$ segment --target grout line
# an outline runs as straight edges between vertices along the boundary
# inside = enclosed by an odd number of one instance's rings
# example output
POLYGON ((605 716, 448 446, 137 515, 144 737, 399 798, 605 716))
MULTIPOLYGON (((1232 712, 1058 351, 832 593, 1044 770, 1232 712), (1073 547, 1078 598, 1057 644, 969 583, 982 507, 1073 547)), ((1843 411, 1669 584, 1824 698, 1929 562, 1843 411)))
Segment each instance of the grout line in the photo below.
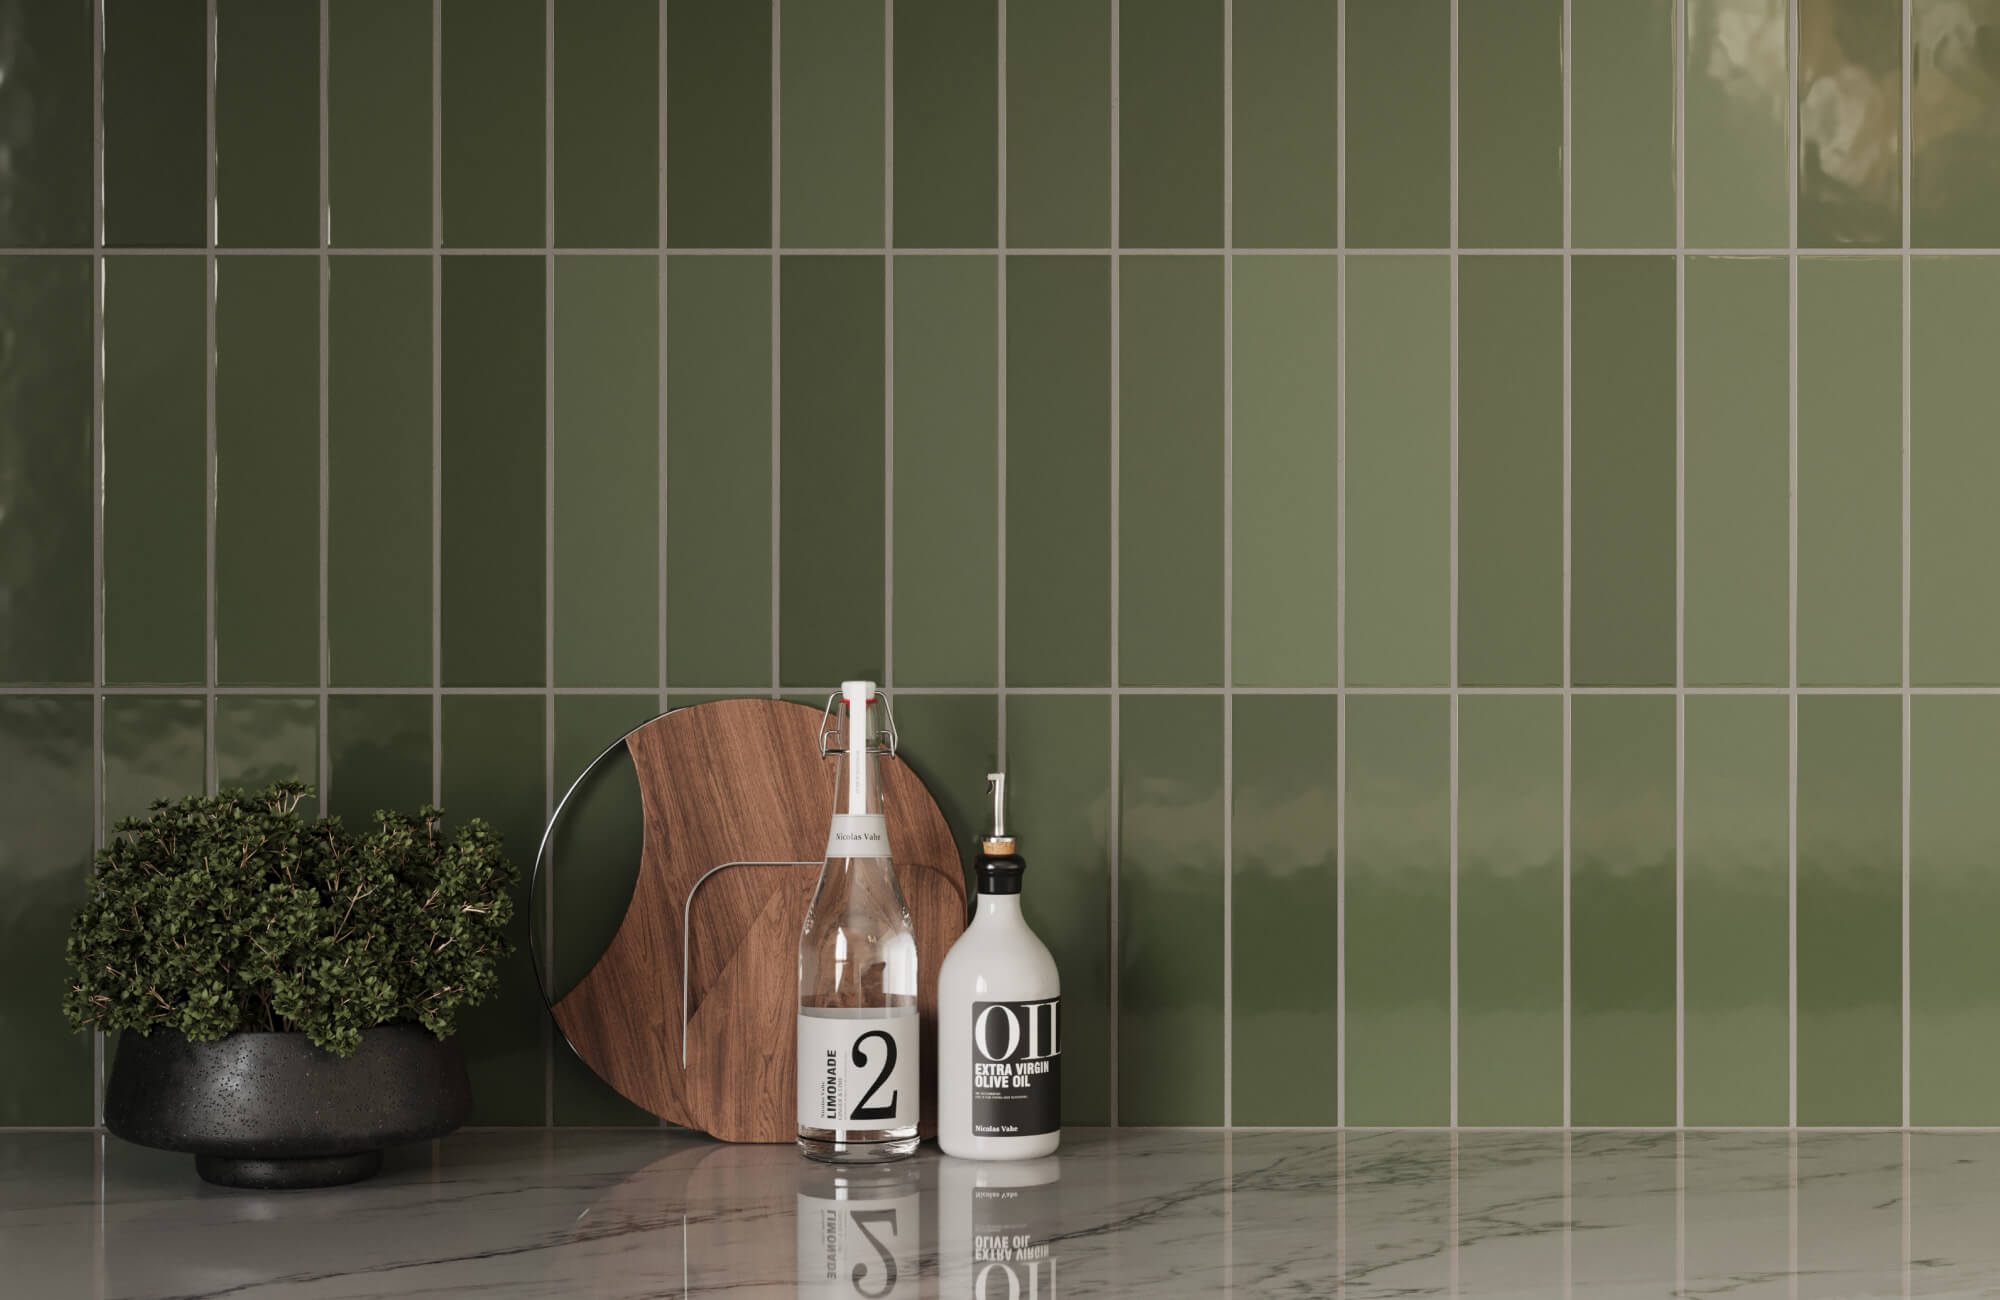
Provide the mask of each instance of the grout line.
POLYGON ((431 499, 432 585, 431 626, 432 684, 431 737, 432 803, 441 803, 442 733, 442 484, 443 462, 442 437, 442 232, 443 210, 442 173, 442 0, 432 0, 432 250, 432 432, 431 499))
MULTIPOLYGON (((1787 835, 1788 1125, 1798 1124, 1798 952, 1797 929, 1798 875, 1798 638, 1799 544, 1799 263, 1797 245, 1799 214, 1799 186, 1796 160, 1799 137, 1798 68, 1788 72, 1788 130, 1793 146, 1793 161, 1787 165, 1788 213, 1791 250, 1788 256, 1788 710, 1788 792, 1787 835)), ((1799 0, 1788 0, 1789 47, 1796 59, 1799 48, 1799 0)))
MULTIPOLYGON (((1118 248, 1120 256, 1169 257, 1216 257, 1228 251, 1244 257, 1394 257, 1462 255, 1528 257, 1628 257, 1633 256, 1766 257, 1798 252, 1816 258, 1882 259, 1898 255, 1898 247, 1833 248, 1803 247, 1795 245, 1758 247, 1458 247, 1238 247, 1118 248)), ((622 257, 667 255, 671 257, 882 256, 891 251, 898 256, 965 257, 1000 253, 999 246, 925 248, 773 246, 691 247, 573 247, 557 245, 552 250, 566 256, 622 257)), ((207 247, 76 247, 0 247, 0 257, 58 257, 75 256, 146 257, 207 256, 207 247)), ((1115 251, 1109 247, 1016 247, 1004 250, 1018 256, 1104 257, 1115 251)), ((290 247, 217 247, 218 258, 296 256, 314 251, 315 244, 290 247)), ((551 249, 547 247, 455 247, 443 250, 450 257, 538 256, 551 249)), ((434 250, 428 247, 352 247, 333 245, 331 250, 343 256, 427 256, 434 250)), ((1922 247, 1922 257, 1992 257, 2000 254, 2000 247, 1922 247)))
MULTIPOLYGON (((555 160, 555 0, 545 0, 544 29, 544 309, 544 676, 543 726, 544 826, 553 822, 557 797, 555 761, 556 709, 556 658, 555 647, 556 593, 556 365, 555 160)), ((554 1046, 553 1017, 540 1016, 544 1082, 544 1118, 547 1125, 554 1125, 554 1046)), ((553 990, 553 906, 545 910, 550 925, 547 948, 550 970, 544 986, 553 990)), ((551 873, 548 893, 553 905, 554 883, 551 873)))
MULTIPOLYGON (((1884 696, 1898 699, 1906 692, 1898 686, 1782 686, 1598 687, 1438 686, 1238 686, 1228 688, 1231 695, 1300 696, 1465 696, 1746 697, 1884 696)), ((17 684, 0 684, 0 697, 90 696, 99 692, 117 697, 314 697, 321 693, 317 686, 198 686, 17 684)), ((325 692, 332 696, 477 696, 544 695, 547 686, 468 686, 422 687, 330 685, 325 692)), ((1223 686, 1101 686, 1050 687, 1017 685, 1004 688, 1008 695, 1209 696, 1224 694, 1223 686)), ((654 696, 660 691, 656 682, 614 686, 557 686, 556 696, 654 696)), ((2000 686, 1911 686, 1910 697, 2000 697, 2000 686)), ((769 694, 770 685, 716 685, 676 684, 672 694, 769 694)), ((924 696, 967 696, 994 693, 999 687, 981 686, 905 686, 899 693, 924 696)), ((838 685, 793 685, 791 691, 834 690, 838 685)))
POLYGON ((1686 687, 1686 345, 1687 323, 1686 270, 1686 106, 1688 6, 1685 0, 1676 0, 1674 17, 1675 205, 1676 247, 1682 251, 1675 259, 1676 337, 1675 459, 1676 463, 1675 521, 1676 543, 1675 686, 1676 762, 1674 879, 1675 883, 1675 1123, 1678 1128, 1686 1124, 1686 791, 1687 761, 1685 696, 1678 693, 1686 687))
POLYGON ((218 509, 217 346, 218 265, 214 253, 219 240, 218 172, 216 110, 219 45, 217 0, 205 0, 206 59, 206 251, 204 271, 205 317, 205 632, 204 657, 207 694, 204 703, 204 791, 212 795, 217 791, 216 708, 214 689, 218 683, 219 649, 218 645, 217 522, 218 509))
MULTIPOLYGON (((1448 792, 1449 812, 1448 843, 1448 1120, 1455 1128, 1459 1114, 1460 1034, 1459 871, 1460 841, 1460 666, 1459 662, 1460 534, 1459 503, 1460 445, 1460 263, 1458 250, 1460 213, 1460 0, 1450 0, 1449 227, 1452 250, 1449 259, 1449 371, 1448 640, 1449 686, 1448 792)), ((1454 1285, 1458 1265, 1456 1179, 1457 1148, 1454 1143, 1451 1256, 1454 1285)))
POLYGON ((1108 997, 1111 1046, 1109 1068, 1109 1125, 1119 1127, 1120 1067, 1120 946, 1119 942, 1122 835, 1122 786, 1120 684, 1120 455, 1121 381, 1120 340, 1121 104, 1121 0, 1110 0, 1110 205, 1109 318, 1111 335, 1109 349, 1110 474, 1109 535, 1110 550, 1109 593, 1110 701, 1108 855, 1109 874, 1108 997))
MULTIPOLYGON (((1901 7, 1901 53, 1902 67, 1900 136, 1902 217, 1901 284, 1901 663, 1902 704, 1901 709, 1901 1019, 1900 1032, 1902 1124, 1911 1124, 1911 985, 1912 951, 1910 912, 1912 877, 1911 834, 1911 770, 1913 758, 1913 711, 1910 696, 1911 677, 1912 475, 1913 451, 1912 398, 1912 340, 1913 292, 1911 251, 1913 226, 1913 77, 1912 10, 1916 0, 1905 0, 1901 7)), ((1909 1211, 1905 1198, 1905 1223, 1909 1211)))
POLYGON ((657 35, 657 71, 658 131, 656 148, 657 182, 656 238, 658 243, 656 298, 656 408, 657 430, 656 473, 657 554, 656 561, 656 624, 659 697, 657 707, 661 713, 667 712, 669 679, 668 642, 668 610, 669 484, 670 462, 668 393, 669 385, 668 260, 666 256, 668 179, 667 152, 669 98, 667 49, 668 31, 668 0, 658 0, 657 35))
MULTIPOLYGON (((104 730, 105 643, 105 556, 104 533, 105 429, 104 417, 106 264, 103 257, 104 229, 104 176, 103 63, 106 22, 102 3, 91 4, 93 26, 92 197, 92 418, 91 441, 92 580, 91 788, 93 857, 105 847, 104 730)), ((92 1034, 93 1074, 93 1124, 102 1128, 106 1062, 106 1034, 100 1030, 92 1034)))
POLYGON ((317 770, 320 810, 323 815, 327 808, 330 747, 328 738, 329 688, 331 681, 330 618, 330 308, 331 297, 330 218, 330 32, 331 0, 319 0, 318 103, 318 226, 319 247, 318 360, 318 611, 317 770))
MULTIPOLYGON (((1335 441, 1336 445, 1335 524, 1335 777, 1336 986, 1335 990, 1336 1046, 1335 1114, 1337 1124, 1346 1124, 1347 1025, 1346 988, 1346 717, 1346 493, 1347 487, 1346 442, 1347 381, 1345 340, 1347 269, 1345 262, 1346 216, 1346 122, 1345 69, 1347 53, 1346 0, 1336 0, 1336 242, 1342 254, 1336 264, 1335 325, 1335 441)), ((1345 1193, 1343 1177, 1339 1215, 1344 1259, 1345 1193)))
POLYGON ((1234 501, 1233 448, 1234 347, 1233 104, 1234 87, 1233 0, 1223 0, 1223 176, 1223 288, 1222 523, 1222 855, 1222 1116, 1225 1127, 1233 1124, 1234 994, 1233 894, 1235 773, 1234 769, 1233 552, 1234 501))
POLYGON ((781 607, 781 514, 782 495, 781 470, 781 265, 780 261, 781 235, 781 0, 771 0, 770 120, 771 124, 770 195, 771 250, 766 250, 770 258, 770 457, 771 491, 769 535, 770 553, 770 698, 780 697, 781 607))
POLYGON ((894 221, 894 0, 883 0, 883 72, 884 94, 883 123, 884 164, 883 169, 883 315, 884 379, 883 506, 883 639, 882 678, 884 689, 895 689, 894 655, 895 485, 895 270, 894 221))
MULTIPOLYGON (((1562 952, 1563 1017, 1562 1046, 1562 1121, 1565 1128, 1572 1123, 1573 1025, 1572 882, 1573 742, 1572 592, 1573 549, 1573 423, 1572 382, 1573 360, 1573 259, 1570 247, 1573 237, 1573 0, 1563 0, 1562 45, 1563 144, 1562 193, 1563 252, 1562 393, 1562 644, 1563 717, 1562 952)), ((1565 1294, 1569 1288, 1569 1213, 1565 1212, 1565 1294)), ((1565 1202, 1569 1197, 1568 1154, 1565 1150, 1565 1202)))
POLYGON ((997 128, 996 299, 997 303, 996 414, 996 478, 995 501, 996 533, 996 766, 1004 772, 1008 766, 1007 669, 1007 428, 1008 232, 1007 223, 1008 15, 1007 0, 997 0, 997 128))

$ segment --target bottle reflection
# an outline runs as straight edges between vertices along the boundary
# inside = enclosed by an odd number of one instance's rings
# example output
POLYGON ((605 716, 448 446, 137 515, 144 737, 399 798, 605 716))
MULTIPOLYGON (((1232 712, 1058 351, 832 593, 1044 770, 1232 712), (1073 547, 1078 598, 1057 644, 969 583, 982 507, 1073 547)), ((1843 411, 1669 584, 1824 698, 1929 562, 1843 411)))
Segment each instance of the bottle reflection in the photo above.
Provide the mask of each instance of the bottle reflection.
POLYGON ((1058 1261, 1053 1243, 1059 1224, 1059 1156, 1024 1161, 982 1162, 943 1157, 939 1163, 940 1295, 949 1299, 972 1296, 973 1300, 1051 1300, 1058 1295, 1058 1261))
POLYGON ((880 1300, 918 1296, 920 1287, 921 1173, 919 1167, 907 1166, 815 1166, 801 1171, 796 1198, 797 1232, 797 1293, 799 1297, 880 1300))

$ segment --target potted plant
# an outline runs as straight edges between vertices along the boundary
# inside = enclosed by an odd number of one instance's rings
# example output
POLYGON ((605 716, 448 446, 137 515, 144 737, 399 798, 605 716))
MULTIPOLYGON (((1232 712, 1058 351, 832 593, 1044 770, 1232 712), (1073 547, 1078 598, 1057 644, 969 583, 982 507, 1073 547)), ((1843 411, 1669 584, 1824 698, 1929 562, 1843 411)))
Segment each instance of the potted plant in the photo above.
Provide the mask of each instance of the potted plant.
POLYGON ((491 827, 474 819, 446 837, 435 806, 411 816, 378 812, 374 829, 357 833, 334 818, 308 820, 297 811, 311 788, 291 781, 258 792, 155 801, 149 817, 126 819, 96 861, 87 898, 66 945, 73 973, 64 1009, 75 1030, 124 1030, 107 1087, 104 1124, 112 1133, 139 1144, 195 1153, 198 1172, 211 1183, 262 1188, 324 1186, 364 1179, 379 1170, 383 1146, 444 1135, 463 1123, 471 1103, 463 1055, 452 1034, 458 1009, 482 1001, 496 986, 516 875, 491 827))

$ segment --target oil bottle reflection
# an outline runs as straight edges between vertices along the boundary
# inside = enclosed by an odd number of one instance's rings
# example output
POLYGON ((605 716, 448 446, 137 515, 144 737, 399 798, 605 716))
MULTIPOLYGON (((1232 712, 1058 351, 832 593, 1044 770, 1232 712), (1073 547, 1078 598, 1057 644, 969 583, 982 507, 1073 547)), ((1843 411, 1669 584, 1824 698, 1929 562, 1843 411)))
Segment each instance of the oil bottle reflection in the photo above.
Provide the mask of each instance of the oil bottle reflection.
POLYGON ((940 1295, 950 1300, 1052 1300, 1059 1295, 1056 1245, 1060 1160, 1058 1156, 1024 1161, 982 1162, 943 1157, 939 1163, 940 1295))

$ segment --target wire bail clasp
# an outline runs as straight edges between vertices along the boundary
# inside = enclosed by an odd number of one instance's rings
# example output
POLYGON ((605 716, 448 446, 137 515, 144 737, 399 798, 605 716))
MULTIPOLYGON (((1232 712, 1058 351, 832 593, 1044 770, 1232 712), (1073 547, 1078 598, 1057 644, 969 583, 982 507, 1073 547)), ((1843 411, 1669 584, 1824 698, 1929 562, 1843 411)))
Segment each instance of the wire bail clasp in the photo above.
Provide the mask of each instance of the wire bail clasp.
MULTIPOLYGON (((842 699, 841 692, 835 691, 829 695, 818 733, 819 753, 823 759, 836 751, 850 750, 839 728, 837 710, 842 699)), ((889 693, 885 688, 877 687, 875 697, 883 707, 884 727, 882 732, 864 736, 864 750, 896 756, 899 739, 890 704, 889 693)))

